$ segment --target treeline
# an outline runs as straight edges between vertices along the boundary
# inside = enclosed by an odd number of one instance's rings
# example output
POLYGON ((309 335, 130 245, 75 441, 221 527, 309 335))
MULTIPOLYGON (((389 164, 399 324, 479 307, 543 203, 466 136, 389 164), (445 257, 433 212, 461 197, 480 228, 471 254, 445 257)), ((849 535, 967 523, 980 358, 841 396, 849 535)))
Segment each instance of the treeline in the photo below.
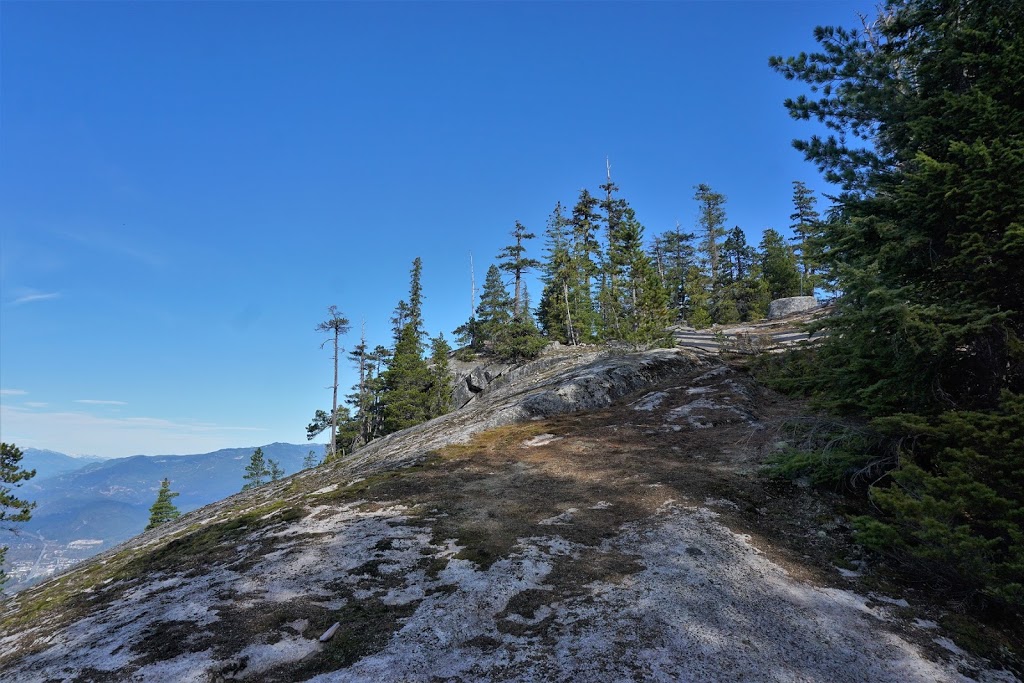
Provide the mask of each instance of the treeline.
MULTIPOLYGON (((766 315, 770 299, 812 292, 825 283, 816 246, 822 227, 813 194, 802 183, 794 182, 793 245, 772 229, 765 230, 759 247, 751 247, 739 226, 726 230, 726 197, 703 184, 694 187, 699 212, 694 232, 683 232, 679 225, 646 243, 644 227, 608 172, 597 196, 583 188, 570 211, 558 202, 545 225, 543 258, 533 258, 529 244, 538 238, 517 220, 511 232, 511 240, 488 269, 472 318, 455 330, 462 360, 481 354, 512 363, 532 359, 551 341, 572 345, 620 341, 640 346, 668 342, 670 324, 687 323, 696 327, 761 319, 766 315), (537 270, 544 288, 536 307, 531 302, 526 275, 537 270)), ((329 429, 329 456, 349 453, 372 440, 441 415, 451 410, 450 345, 442 334, 428 340, 422 317, 421 259, 413 261, 408 299, 399 302, 392 317, 392 344, 370 347, 363 333, 358 344, 346 355, 360 378, 339 404, 337 378, 341 350, 339 338, 350 331, 350 322, 333 306, 317 330, 331 335, 334 352, 334 396, 331 410, 318 410, 306 430, 309 440, 329 429)))

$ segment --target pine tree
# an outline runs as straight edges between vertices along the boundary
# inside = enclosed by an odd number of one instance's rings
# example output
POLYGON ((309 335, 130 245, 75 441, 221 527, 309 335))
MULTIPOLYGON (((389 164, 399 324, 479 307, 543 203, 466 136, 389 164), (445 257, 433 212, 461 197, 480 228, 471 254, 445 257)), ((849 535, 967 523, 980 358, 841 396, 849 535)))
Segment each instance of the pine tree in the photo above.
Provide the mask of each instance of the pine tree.
POLYGON ((726 235, 725 224, 726 216, 724 208, 726 200, 725 196, 715 192, 707 184, 700 184, 695 187, 694 199, 698 202, 698 249, 709 280, 712 298, 720 285, 721 238, 726 235))
POLYGON ((285 475, 285 472, 278 462, 277 462, 272 459, 268 459, 267 463, 268 465, 268 472, 271 482, 277 481, 285 475))
POLYGON ((243 479, 246 483, 242 487, 243 491, 264 485, 271 474, 267 467, 262 449, 258 446, 251 455, 250 462, 246 467, 243 479))
POLYGON ((320 461, 315 452, 316 451, 310 450, 304 458, 302 467, 305 469, 309 469, 318 466, 320 463, 320 461))
POLYGON ((514 244, 504 247, 498 256, 500 269, 512 273, 514 278, 513 315, 517 317, 522 309, 521 287, 522 283, 522 277, 525 272, 540 265, 539 261, 525 256, 526 248, 522 242, 535 238, 535 234, 527 232, 525 227, 517 220, 511 234, 515 240, 514 244))
POLYGON ((167 478, 163 478, 156 500, 150 508, 150 516, 148 524, 145 528, 145 532, 174 519, 180 516, 180 512, 173 503, 173 498, 177 497, 179 493, 170 491, 170 480, 167 478))
POLYGON ((333 337, 323 343, 321 347, 333 340, 333 395, 331 417, 328 459, 333 457, 337 425, 336 418, 338 411, 338 369, 339 337, 349 331, 349 320, 342 315, 336 306, 332 305, 327 308, 330 316, 327 320, 317 325, 315 330, 319 332, 330 332, 333 337))
MULTIPOLYGON (((11 530, 10 523, 16 523, 28 521, 31 517, 31 512, 37 504, 14 496, 13 489, 21 486, 23 482, 35 476, 35 470, 25 470, 20 465, 24 453, 14 444, 0 443, 0 528, 11 530)), ((0 567, 2 565, 7 548, 0 545, 0 567)), ((4 573, 0 570, 0 587, 7 581, 4 573)))

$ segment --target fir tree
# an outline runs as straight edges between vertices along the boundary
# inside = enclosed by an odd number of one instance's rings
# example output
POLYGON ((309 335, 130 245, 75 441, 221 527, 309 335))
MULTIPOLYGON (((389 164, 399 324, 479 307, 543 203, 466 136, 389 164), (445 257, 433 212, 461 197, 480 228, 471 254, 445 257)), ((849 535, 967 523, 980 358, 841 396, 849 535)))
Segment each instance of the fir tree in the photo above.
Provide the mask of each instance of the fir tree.
POLYGON ((691 267, 695 265, 695 252, 692 242, 696 236, 692 233, 683 233, 678 221, 674 230, 666 232, 655 238, 653 245, 653 254, 662 284, 669 296, 669 305, 678 320, 686 317, 687 305, 686 290, 687 276, 691 267))
POLYGON ((270 473, 267 467, 263 452, 261 448, 257 447, 251 455, 250 462, 246 467, 243 479, 246 483, 242 487, 243 491, 261 486, 266 483, 270 473))
POLYGON ((387 434, 413 426, 430 418, 430 371, 423 356, 425 332, 421 315, 422 303, 421 275, 422 271, 421 259, 416 257, 411 268, 409 303, 400 302, 394 320, 401 323, 397 336, 394 352, 382 377, 384 386, 383 399, 383 417, 382 432, 387 434))
POLYGON ((778 232, 768 227, 764 232, 759 246, 761 265, 763 277, 768 287, 770 298, 775 299, 796 296, 800 290, 800 275, 797 264, 797 259, 792 249, 778 232))
POLYGON ((525 272, 540 265, 539 261, 525 256, 526 248, 522 242, 535 238, 535 234, 527 232, 525 227, 517 220, 511 233, 515 240, 514 244, 504 247, 498 256, 500 269, 512 273, 514 280, 513 315, 517 316, 522 309, 522 277, 525 272))
POLYGON ((492 346, 503 330, 513 320, 513 301, 508 294, 497 266, 492 264, 487 271, 476 314, 476 319, 478 348, 482 350, 492 346))
POLYGON ((170 480, 166 478, 161 481, 161 485, 157 495, 156 500, 150 508, 150 516, 148 524, 144 531, 148 531, 162 524, 175 519, 180 516, 180 512, 173 503, 173 498, 177 497, 179 493, 170 491, 170 480))
POLYGON ((841 191, 821 230, 824 262, 842 292, 827 323, 829 332, 807 379, 833 407, 866 414, 903 446, 899 468, 890 476, 896 487, 874 486, 872 496, 885 517, 859 520, 860 540, 898 555, 904 566, 917 566, 1018 615, 1024 615, 1024 533, 1024 492, 1019 485, 1024 439, 1024 287, 1019 265, 1024 257, 1024 73, 1024 10, 1019 3, 908 1, 889 1, 863 33, 832 27, 815 29, 823 51, 769 62, 787 78, 805 81, 812 94, 785 101, 793 118, 821 120, 833 133, 794 143, 841 191))
POLYGON ((451 349, 443 334, 439 334, 431 340, 430 381, 430 399, 429 414, 431 418, 446 414, 452 409, 453 393, 452 377, 449 362, 449 356, 451 349))
MULTIPOLYGON (((23 482, 35 476, 35 470, 25 470, 20 465, 24 453, 14 444, 0 443, 0 528, 11 530, 10 524, 28 521, 31 517, 31 511, 36 507, 35 503, 19 498, 14 495, 13 489, 21 486, 23 482)), ((0 546, 0 567, 2 565, 6 551, 6 547, 0 546)), ((7 581, 4 573, 0 570, 0 587, 7 581)))
POLYGON ((818 282, 816 274, 820 259, 817 253, 820 249, 821 225, 820 215, 815 208, 817 200, 812 191, 801 181, 793 181, 793 198, 794 212, 789 216, 793 223, 789 226, 795 235, 791 239, 795 242, 800 271, 800 295, 813 295, 818 282))
POLYGON ((570 285, 569 294, 577 339, 581 342, 595 341, 599 335, 597 315, 594 307, 593 288, 594 279, 600 273, 603 256, 597 233, 600 219, 596 211, 599 203, 586 189, 582 189, 578 200, 572 211, 570 225, 572 238, 571 247, 571 257, 578 280, 570 285))

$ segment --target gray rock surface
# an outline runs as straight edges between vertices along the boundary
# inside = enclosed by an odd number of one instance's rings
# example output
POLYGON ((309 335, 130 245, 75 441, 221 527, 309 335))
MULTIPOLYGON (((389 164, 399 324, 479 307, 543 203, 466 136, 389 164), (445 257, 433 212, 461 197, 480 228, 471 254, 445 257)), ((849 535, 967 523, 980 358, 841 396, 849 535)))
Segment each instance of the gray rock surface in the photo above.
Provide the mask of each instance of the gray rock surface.
POLYGON ((768 318, 771 320, 782 318, 797 313, 809 310, 817 307, 818 303, 815 297, 811 296, 799 296, 795 297, 782 298, 774 300, 770 303, 768 318))

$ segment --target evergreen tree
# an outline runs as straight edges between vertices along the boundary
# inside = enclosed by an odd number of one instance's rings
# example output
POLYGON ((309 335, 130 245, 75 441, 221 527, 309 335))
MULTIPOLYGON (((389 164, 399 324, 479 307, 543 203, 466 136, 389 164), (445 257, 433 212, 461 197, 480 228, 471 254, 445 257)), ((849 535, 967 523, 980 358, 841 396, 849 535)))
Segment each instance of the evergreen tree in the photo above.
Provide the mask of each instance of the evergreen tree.
POLYGON ((431 418, 446 414, 451 411, 453 398, 453 385, 449 362, 450 346, 444 337, 443 333, 439 333, 437 337, 431 338, 430 385, 430 402, 429 413, 431 418))
POLYGON ((664 233, 655 239, 653 245, 653 255, 662 284, 669 296, 669 306, 675 313, 676 319, 686 318, 686 288, 687 276, 691 267, 695 265, 695 252, 692 242, 696 236, 692 233, 683 233, 678 222, 675 229, 664 233))
POLYGON ((246 467, 243 479, 246 483, 242 487, 243 491, 260 486, 265 484, 270 474, 261 448, 257 447, 251 455, 250 462, 246 467))
POLYGON ((775 299, 796 296, 800 290, 800 274, 798 269, 796 257, 792 249, 778 232, 769 228, 764 231, 759 248, 763 275, 768 287, 770 298, 775 299))
POLYGON ((815 29, 823 52, 770 61, 787 78, 807 82, 812 94, 785 101, 793 118, 822 120, 834 133, 794 143, 842 191, 822 229, 823 259, 842 290, 810 380, 834 407, 866 413, 904 446, 893 487, 873 487, 873 498, 886 517, 860 521, 861 539, 971 589, 1020 616, 1024 613, 1024 533, 1024 493, 1019 485, 1024 439, 1024 280, 1019 273, 1024 254, 1024 99, 1024 7, 1019 3, 889 1, 863 33, 832 27, 815 29))
POLYGON ((315 451, 310 450, 304 458, 302 468, 307 469, 318 466, 320 463, 320 459, 316 455, 315 451))
POLYGON ((394 320, 401 323, 393 354, 383 375, 384 390, 382 431, 386 434, 401 430, 426 421, 430 415, 430 372, 423 355, 425 334, 421 315, 422 303, 421 275, 422 271, 422 261, 418 257, 414 260, 410 276, 410 288, 409 303, 400 302, 394 320))
POLYGON ((480 350, 491 347, 500 335, 502 330, 512 321, 514 301, 509 297, 497 266, 492 264, 487 271, 476 314, 476 337, 480 350))
POLYGON ((597 235, 600 219, 596 211, 599 203, 586 189, 582 189, 578 200, 572 211, 570 223, 572 237, 571 250, 574 271, 578 274, 578 281, 570 284, 569 293, 578 342, 596 341, 599 333, 597 315, 594 307, 593 288, 594 279, 599 275, 603 258, 601 247, 597 235))
POLYGON ((820 260, 817 252, 820 250, 821 226, 820 214, 816 210, 816 196, 802 181, 793 181, 794 190, 793 195, 794 213, 789 216, 793 222, 790 227, 795 235, 791 239, 796 243, 800 274, 800 295, 813 295, 819 279, 816 274, 820 260))
POLYGON ((518 315, 522 309, 522 277, 525 272, 540 265, 539 261, 525 256, 526 248, 522 242, 535 238, 535 234, 527 232, 525 227, 517 220, 511 233, 515 240, 514 244, 504 247, 499 254, 499 268, 513 274, 514 282, 513 315, 518 315))
POLYGON ((571 221, 564 216, 562 207, 559 202, 549 218, 545 233, 547 250, 542 279, 545 285, 538 309, 538 315, 541 327, 548 338, 573 345, 581 343, 581 323, 585 325, 591 318, 589 290, 579 261, 574 255, 571 221))
POLYGON ((337 426, 335 418, 338 412, 338 371, 339 337, 349 331, 349 322, 333 304, 328 309, 330 317, 315 328, 319 332, 330 332, 332 336, 325 344, 333 340, 333 392, 330 431, 330 435, 328 459, 332 458, 337 426))
POLYGON ((720 285, 721 238, 726 235, 725 224, 726 216, 724 208, 726 200, 725 196, 715 192, 707 184, 700 184, 695 187, 694 199, 698 202, 698 249, 706 272, 713 297, 720 285))
POLYGON ((285 472, 281 466, 275 461, 271 459, 268 459, 268 472, 271 482, 277 481, 285 475, 285 472))
POLYGON ((161 481, 161 485, 157 495, 156 500, 150 508, 150 516, 148 524, 145 528, 146 532, 166 522, 173 520, 180 516, 180 512, 172 501, 179 493, 170 491, 170 480, 166 478, 161 481))
MULTIPOLYGON (((19 466, 24 454, 15 444, 0 443, 0 524, 0 528, 11 530, 10 524, 28 521, 31 517, 31 512, 37 504, 17 497, 13 494, 13 489, 21 486, 23 482, 35 476, 35 470, 26 470, 19 466)), ((6 547, 0 546, 0 567, 2 565, 6 551, 6 547)), ((4 573, 0 570, 0 587, 7 581, 4 573)))

